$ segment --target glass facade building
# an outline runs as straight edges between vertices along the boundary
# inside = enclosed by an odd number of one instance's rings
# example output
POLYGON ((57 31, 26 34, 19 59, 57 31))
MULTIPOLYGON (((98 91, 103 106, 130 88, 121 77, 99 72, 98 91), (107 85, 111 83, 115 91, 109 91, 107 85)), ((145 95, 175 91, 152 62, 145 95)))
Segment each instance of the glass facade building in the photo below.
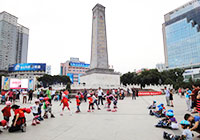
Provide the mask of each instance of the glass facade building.
POLYGON ((163 38, 164 42, 165 58, 165 63, 166 67, 170 69, 175 68, 185 68, 196 67, 200 67, 200 0, 194 0, 184 5, 165 15, 165 22, 163 25, 163 38))

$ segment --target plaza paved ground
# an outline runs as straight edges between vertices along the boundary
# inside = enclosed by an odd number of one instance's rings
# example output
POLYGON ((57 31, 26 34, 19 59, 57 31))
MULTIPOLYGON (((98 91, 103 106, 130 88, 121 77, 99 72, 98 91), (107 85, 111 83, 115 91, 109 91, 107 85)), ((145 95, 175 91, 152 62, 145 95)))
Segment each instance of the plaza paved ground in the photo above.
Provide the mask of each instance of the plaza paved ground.
MULTIPOLYGON (((148 115, 147 107, 153 100, 157 100, 157 102, 161 102, 165 103, 165 99, 164 96, 152 96, 148 97, 139 97, 136 101, 126 97, 124 101, 119 101, 118 106, 119 108, 117 112, 108 112, 102 107, 102 111, 96 111, 92 113, 87 113, 87 103, 82 103, 81 106, 82 113, 70 115, 70 114, 67 110, 63 116, 59 116, 61 108, 58 102, 54 102, 53 107, 53 111, 56 117, 53 119, 49 119, 44 121, 40 124, 36 126, 31 126, 31 122, 32 114, 27 115, 27 132, 23 133, 21 132, 13 133, 9 133, 5 131, 0 135, 0 140, 38 140, 66 140, 64 139, 73 140, 162 140, 162 135, 164 130, 170 133, 177 134, 181 134, 181 129, 174 131, 165 129, 157 128, 153 127, 158 121, 159 119, 153 116, 148 115)), ((182 120, 186 109, 185 99, 181 98, 176 95, 174 100, 175 102, 175 106, 174 108, 176 117, 179 122, 182 120)), ((72 100, 72 104, 70 104, 73 112, 75 112, 76 108, 75 104, 75 100, 72 100)), ((31 105, 27 103, 26 107, 31 105)), ((0 119, 3 119, 1 114, 0 119)), ((196 138, 197 134, 194 133, 196 138)), ((3 106, 0 106, 1 110, 3 106)))

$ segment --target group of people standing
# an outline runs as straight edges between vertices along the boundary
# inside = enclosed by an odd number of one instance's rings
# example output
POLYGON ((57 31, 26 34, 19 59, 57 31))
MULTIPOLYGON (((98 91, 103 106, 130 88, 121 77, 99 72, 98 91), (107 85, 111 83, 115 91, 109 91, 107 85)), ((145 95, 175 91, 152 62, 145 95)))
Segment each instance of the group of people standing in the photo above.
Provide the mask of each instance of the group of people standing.
POLYGON ((166 102, 168 107, 169 106, 174 107, 173 101, 173 97, 174 91, 173 89, 167 89, 167 87, 164 87, 164 93, 166 97, 166 102))
POLYGON ((190 88, 182 89, 184 88, 179 88, 178 93, 180 94, 181 98, 185 96, 187 107, 187 111, 190 111, 192 113, 199 113, 199 117, 200 115, 200 87, 198 86, 193 85, 192 88, 192 90, 188 89, 190 88))
POLYGON ((0 96, 1 94, 1 104, 5 104, 6 102, 7 101, 11 101, 9 102, 15 103, 16 100, 20 100, 20 96, 22 96, 23 104, 27 103, 28 101, 30 104, 33 98, 33 90, 26 90, 28 89, 17 90, 11 89, 7 91, 6 90, 2 90, 0 96))
MULTIPOLYGON (((186 103, 187 107, 187 110, 185 110, 191 113, 186 113, 184 116, 184 122, 185 120, 188 124, 187 125, 189 129, 187 130, 190 131, 194 131, 198 133, 200 133, 200 87, 198 86, 192 85, 192 87, 191 89, 187 88, 186 89, 180 88, 178 90, 178 96, 179 94, 181 98, 185 98, 186 103), (198 113, 198 115, 192 115, 190 114, 195 114, 198 113)), ((165 87, 164 91, 166 98, 166 102, 168 106, 173 105, 173 102, 170 102, 170 100, 173 101, 173 94, 176 91, 168 89, 165 87)), ((197 137, 200 138, 200 135, 197 137)))
MULTIPOLYGON (((56 118, 55 117, 52 110, 53 102, 52 102, 56 95, 51 93, 53 91, 51 87, 50 87, 44 92, 46 93, 38 94, 35 100, 33 105, 32 105, 28 108, 22 108, 18 105, 8 100, 5 101, 5 105, 6 105, 2 110, 4 120, 0 121, 0 126, 2 126, 10 132, 13 132, 21 130, 22 132, 26 131, 26 113, 32 113, 33 114, 32 125, 35 126, 45 119, 49 118, 48 114, 50 114, 51 119, 52 118, 56 118), (10 127, 9 122, 11 115, 11 108, 14 112, 14 115, 13 120, 11 125, 10 127)), ((103 107, 108 109, 106 110, 109 111, 116 112, 117 106, 118 95, 117 93, 113 95, 111 91, 103 91, 99 86, 99 89, 95 91, 95 90, 84 91, 87 93, 86 97, 86 101, 87 101, 89 106, 88 108, 88 112, 94 112, 95 106, 97 106, 97 110, 101 110, 100 105, 106 105, 103 107), (113 109, 110 108, 113 103, 113 109)), ((60 115, 63 116, 64 109, 67 108, 70 112, 71 116, 72 114, 69 103, 71 103, 69 96, 69 92, 67 90, 63 90, 65 91, 62 91, 62 97, 60 103, 62 106, 60 115)), ((79 92, 75 95, 76 101, 77 111, 74 113, 78 113, 81 112, 80 106, 82 102, 85 98, 84 97, 84 92, 79 92)), ((22 93, 25 91, 26 93, 26 90, 25 90, 21 92, 23 100, 26 94, 22 93)), ((23 101, 22 103, 24 103, 24 99, 23 101)))

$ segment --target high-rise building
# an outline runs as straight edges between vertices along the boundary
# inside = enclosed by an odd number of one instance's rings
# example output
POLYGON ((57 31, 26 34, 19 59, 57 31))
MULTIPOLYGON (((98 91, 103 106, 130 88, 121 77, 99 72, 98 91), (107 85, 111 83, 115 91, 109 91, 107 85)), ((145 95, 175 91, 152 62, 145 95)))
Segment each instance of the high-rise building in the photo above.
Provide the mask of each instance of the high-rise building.
POLYGON ((28 44, 29 34, 29 29, 17 23, 18 18, 15 16, 8 13, 4 11, 0 13, 0 71, 8 71, 9 65, 19 63, 27 63, 28 44))
POLYGON ((164 16, 165 20, 165 22, 163 25, 163 36, 164 44, 165 60, 165 64, 168 69, 179 68, 183 68, 200 67, 200 0, 194 0, 170 12, 164 16))
POLYGON ((157 64, 156 65, 156 69, 160 72, 164 71, 165 69, 166 71, 166 67, 164 63, 159 63, 157 64))
POLYGON ((79 60, 79 58, 72 58, 71 56, 70 60, 66 61, 65 63, 61 63, 60 66, 61 70, 60 74, 63 75, 69 76, 70 79, 73 84, 77 84, 80 83, 80 76, 84 74, 85 74, 86 71, 89 70, 90 64, 86 64, 86 63, 79 60))

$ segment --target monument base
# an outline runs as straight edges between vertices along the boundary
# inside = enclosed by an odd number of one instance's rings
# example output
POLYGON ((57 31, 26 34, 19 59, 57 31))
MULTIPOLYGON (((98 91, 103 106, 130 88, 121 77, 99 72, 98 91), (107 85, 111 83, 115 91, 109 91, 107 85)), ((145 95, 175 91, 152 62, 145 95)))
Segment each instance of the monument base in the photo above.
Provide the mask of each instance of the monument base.
POLYGON ((92 69, 86 72, 86 74, 82 75, 80 78, 80 83, 84 85, 86 89, 90 89, 90 88, 94 89, 98 89, 100 87, 103 89, 108 89, 119 88, 120 86, 120 75, 119 73, 115 73, 113 69, 100 69, 96 68, 98 69, 92 69))

